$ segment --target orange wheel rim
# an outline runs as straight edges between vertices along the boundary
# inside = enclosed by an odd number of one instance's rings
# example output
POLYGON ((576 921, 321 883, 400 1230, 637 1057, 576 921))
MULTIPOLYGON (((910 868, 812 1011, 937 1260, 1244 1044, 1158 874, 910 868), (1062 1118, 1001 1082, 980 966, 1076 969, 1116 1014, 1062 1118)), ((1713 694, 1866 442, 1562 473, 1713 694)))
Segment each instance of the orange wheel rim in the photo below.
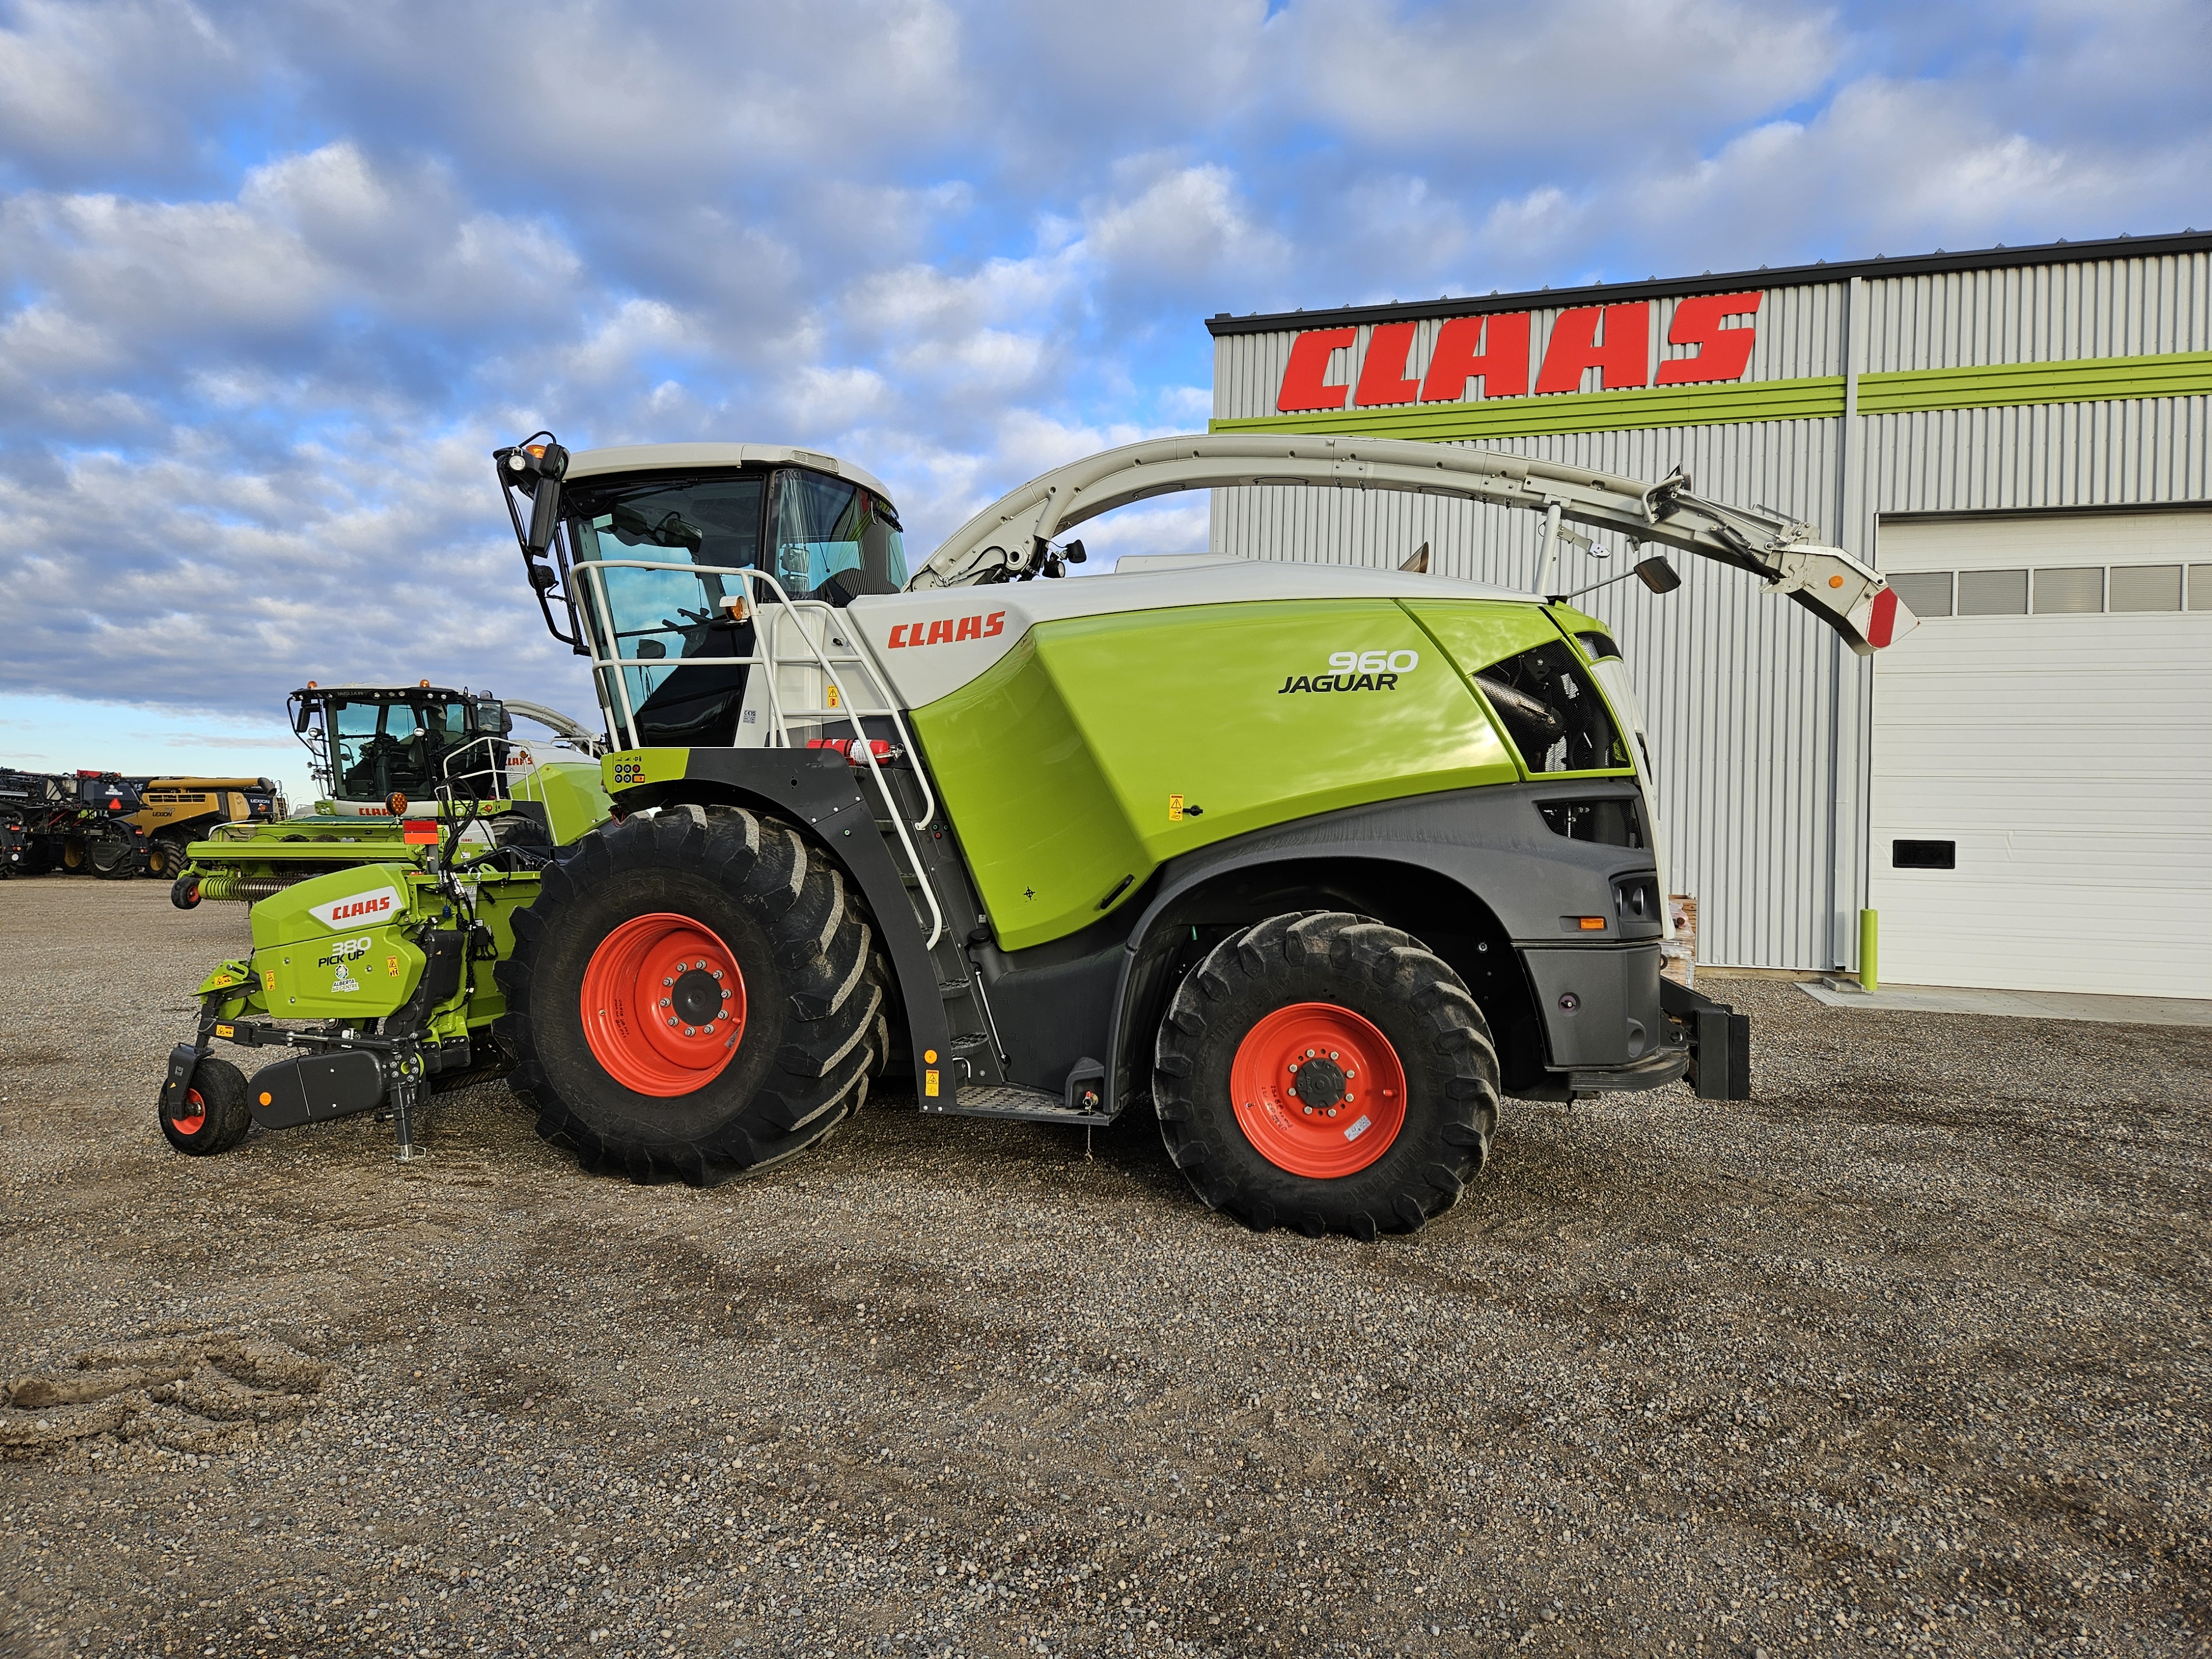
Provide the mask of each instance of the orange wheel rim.
POLYGON ((171 1115, 171 1123, 179 1133, 186 1136, 198 1134, 204 1125, 205 1106, 203 1097, 196 1089, 188 1089, 181 1106, 171 1115))
POLYGON ((1260 1020, 1244 1037, 1232 1062, 1231 1085, 1237 1121, 1252 1146, 1272 1164, 1296 1175, 1322 1179, 1347 1176, 1375 1163, 1394 1142, 1405 1121, 1406 1074, 1393 1046, 1375 1024, 1348 1009, 1328 1003, 1306 1002, 1279 1008, 1260 1020))
POLYGON ((742 1037, 746 1012, 744 986, 734 954, 715 933, 687 916, 658 912, 626 921, 602 939, 585 969, 580 1006, 586 1038, 593 1056, 616 1081, 640 1094, 665 1097, 693 1093, 720 1073, 734 1057, 742 1037))

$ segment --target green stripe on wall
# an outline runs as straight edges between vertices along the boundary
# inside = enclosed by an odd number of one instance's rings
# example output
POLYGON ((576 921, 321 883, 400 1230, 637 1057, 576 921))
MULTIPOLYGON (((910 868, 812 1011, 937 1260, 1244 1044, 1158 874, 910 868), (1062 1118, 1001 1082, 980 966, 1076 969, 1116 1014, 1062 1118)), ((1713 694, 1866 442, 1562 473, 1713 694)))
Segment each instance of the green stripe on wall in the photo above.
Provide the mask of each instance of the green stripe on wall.
MULTIPOLYGON (((1816 377, 1738 384, 1682 386, 1212 420, 1209 431, 1289 431, 1445 441, 1841 416, 1844 404, 1842 377, 1816 377)), ((1863 415, 2117 399, 2212 395, 2212 351, 1863 374, 1859 379, 1858 407, 1863 415)))
POLYGON ((1318 434, 1343 433, 1437 441, 1504 437, 1576 430, 1599 430, 1839 416, 1844 410, 1844 381, 1839 376, 1663 388, 1214 420, 1208 429, 1218 432, 1283 430, 1318 434))
POLYGON ((1859 410, 1864 414, 2212 394, 2212 352, 1996 365, 1864 374, 1859 378, 1859 410))

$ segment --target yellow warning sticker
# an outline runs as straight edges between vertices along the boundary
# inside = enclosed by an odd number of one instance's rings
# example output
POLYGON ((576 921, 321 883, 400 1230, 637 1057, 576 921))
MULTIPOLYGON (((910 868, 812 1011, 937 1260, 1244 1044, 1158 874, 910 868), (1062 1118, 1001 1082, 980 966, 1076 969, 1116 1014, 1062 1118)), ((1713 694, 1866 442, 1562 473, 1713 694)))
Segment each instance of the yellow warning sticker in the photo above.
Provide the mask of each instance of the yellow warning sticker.
POLYGON ((1178 794, 1170 794, 1168 806, 1168 822, 1178 823, 1183 820, 1185 796, 1178 794))
POLYGON ((399 959, 395 956, 388 956, 386 959, 387 975, 397 976, 399 972, 399 959))
POLYGON ((234 1034, 234 1026, 219 1024, 215 1026, 214 1030, 216 1036, 226 1039, 233 1037, 234 1034))
POLYGON ((940 1095, 939 1072, 936 1069, 926 1069, 924 1092, 927 1097, 937 1098, 940 1095))
POLYGON ((826 706, 833 710, 841 707, 840 691, 835 684, 830 684, 827 689, 826 706))

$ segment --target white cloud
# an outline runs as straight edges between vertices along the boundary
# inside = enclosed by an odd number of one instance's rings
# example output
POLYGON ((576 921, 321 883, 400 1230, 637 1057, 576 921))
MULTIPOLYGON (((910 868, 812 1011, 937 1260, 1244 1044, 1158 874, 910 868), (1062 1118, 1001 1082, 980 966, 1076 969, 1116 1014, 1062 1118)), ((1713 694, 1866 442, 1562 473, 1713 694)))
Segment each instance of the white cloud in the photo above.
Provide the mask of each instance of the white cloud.
MULTIPOLYGON (((827 0, 811 7, 568 0, 532 14, 412 0, 200 9, 180 0, 18 0, 0 33, 0 584, 15 602, 0 687, 99 683, 112 696, 265 709, 309 674, 428 672, 578 702, 574 663, 539 632, 489 476, 488 449, 544 425, 578 444, 714 435, 829 447, 887 480, 917 557, 975 509, 1034 473, 1102 447, 1202 425, 1211 409, 1204 314, 2136 229, 2204 221, 2212 41, 2200 0, 1838 10, 1799 0, 1431 6, 1402 0, 1054 6, 1009 0, 827 0)), ((1195 497, 1106 520, 1085 538, 1096 549, 1204 545, 1204 500, 1195 497)))
MULTIPOLYGON (((1270 276, 1291 258, 1291 246, 1285 238, 1254 221, 1228 167, 1206 163, 1158 171, 1133 194, 1099 207, 1089 218, 1085 242, 1090 255, 1121 279, 1152 287, 1175 287, 1222 276, 1270 276)), ((1154 172, 1142 159, 1121 168, 1124 177, 1154 172)))

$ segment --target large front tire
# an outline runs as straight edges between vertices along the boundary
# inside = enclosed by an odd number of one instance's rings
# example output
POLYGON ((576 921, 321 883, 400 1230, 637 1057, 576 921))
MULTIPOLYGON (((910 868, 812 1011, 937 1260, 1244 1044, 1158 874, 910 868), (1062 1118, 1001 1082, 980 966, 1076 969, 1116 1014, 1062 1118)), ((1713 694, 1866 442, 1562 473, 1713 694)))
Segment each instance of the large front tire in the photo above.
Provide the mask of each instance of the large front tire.
POLYGON ((1206 1202, 1262 1231, 1280 1224, 1310 1234, 1409 1232, 1454 1202, 1485 1160, 1498 1106, 1498 1060, 1485 1019, 1455 970, 1406 933, 1348 913, 1316 912, 1273 917, 1220 943, 1182 981, 1158 1034, 1153 1098, 1170 1156, 1206 1202))
POLYGON ((678 807, 597 829, 542 876, 538 898, 515 918, 516 951, 496 972, 507 1006, 497 1038, 517 1060, 510 1087, 538 1113, 538 1133, 592 1171, 709 1186, 815 1144, 860 1106, 889 1048, 882 987, 872 968, 872 938, 841 873, 790 828, 749 811, 678 807))
POLYGON ((149 878, 173 883, 190 862, 185 851, 188 844, 185 838, 171 836, 160 836, 153 838, 146 851, 143 873, 149 878))

